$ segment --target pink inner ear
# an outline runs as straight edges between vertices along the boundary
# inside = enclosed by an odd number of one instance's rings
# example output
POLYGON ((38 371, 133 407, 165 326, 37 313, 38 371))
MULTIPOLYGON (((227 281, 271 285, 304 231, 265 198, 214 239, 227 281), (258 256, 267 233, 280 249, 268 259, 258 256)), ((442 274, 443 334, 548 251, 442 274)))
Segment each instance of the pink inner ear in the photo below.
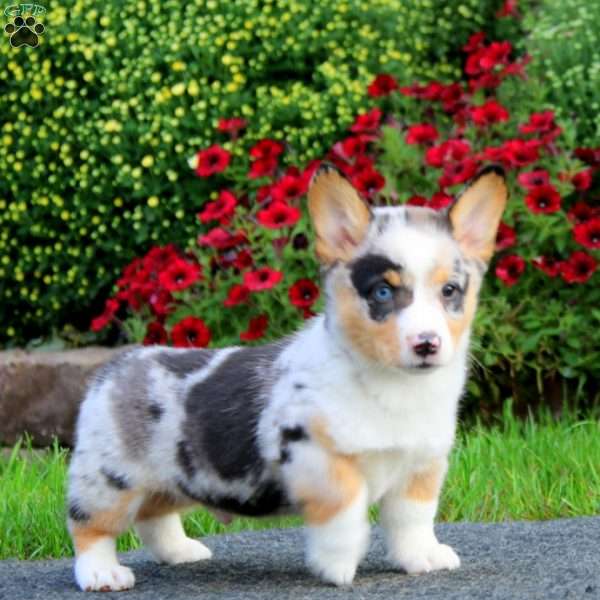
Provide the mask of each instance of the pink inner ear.
POLYGON ((344 247, 348 245, 356 246, 357 244, 356 240, 353 238, 347 228, 343 227, 342 226, 337 237, 338 238, 337 242, 339 246, 344 247))

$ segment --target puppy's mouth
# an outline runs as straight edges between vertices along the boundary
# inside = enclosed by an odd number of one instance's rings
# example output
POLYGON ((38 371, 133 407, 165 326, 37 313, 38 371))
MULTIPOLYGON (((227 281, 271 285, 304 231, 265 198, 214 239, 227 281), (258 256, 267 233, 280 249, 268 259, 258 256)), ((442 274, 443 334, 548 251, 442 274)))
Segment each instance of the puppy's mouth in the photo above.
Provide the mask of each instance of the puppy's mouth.
POLYGON ((406 365, 402 365, 402 369, 411 373, 420 374, 424 374, 432 371, 441 365, 425 361, 414 364, 406 365))

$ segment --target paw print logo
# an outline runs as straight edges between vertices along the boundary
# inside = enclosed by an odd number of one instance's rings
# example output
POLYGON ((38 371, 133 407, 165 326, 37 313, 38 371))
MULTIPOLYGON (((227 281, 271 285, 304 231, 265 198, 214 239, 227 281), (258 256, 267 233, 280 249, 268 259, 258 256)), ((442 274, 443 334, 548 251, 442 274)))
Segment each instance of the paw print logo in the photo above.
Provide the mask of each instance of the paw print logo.
POLYGON ((12 23, 8 23, 4 28, 5 33, 10 36, 10 45, 16 48, 26 45, 33 48, 39 45, 39 36, 43 34, 45 30, 44 24, 36 22, 35 17, 30 16, 25 19, 20 16, 16 16, 12 23))

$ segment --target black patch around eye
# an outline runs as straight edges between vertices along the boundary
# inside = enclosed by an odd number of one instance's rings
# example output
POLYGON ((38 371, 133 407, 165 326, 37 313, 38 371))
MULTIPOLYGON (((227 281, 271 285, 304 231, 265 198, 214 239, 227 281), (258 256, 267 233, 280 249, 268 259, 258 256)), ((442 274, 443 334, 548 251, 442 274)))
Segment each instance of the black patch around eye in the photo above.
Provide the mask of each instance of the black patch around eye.
POLYGON ((351 280, 358 293, 367 300, 371 291, 376 284, 382 280, 382 276, 386 271, 391 270, 400 271, 401 267, 386 257, 381 255, 373 254, 368 254, 359 258, 351 264, 351 280))

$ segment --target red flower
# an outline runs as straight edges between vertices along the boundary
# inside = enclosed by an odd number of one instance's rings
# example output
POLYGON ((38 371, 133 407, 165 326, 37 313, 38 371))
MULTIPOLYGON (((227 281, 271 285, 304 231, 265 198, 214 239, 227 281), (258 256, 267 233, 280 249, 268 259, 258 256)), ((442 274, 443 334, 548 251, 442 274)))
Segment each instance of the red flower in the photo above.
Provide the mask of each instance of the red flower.
POLYGON ((282 202, 273 202, 265 209, 260 210, 257 214, 257 219, 260 224, 267 228, 274 229, 285 227, 290 227, 296 224, 300 218, 301 214, 300 209, 288 205, 282 202))
POLYGON ((576 242, 585 247, 592 249, 600 249, 600 217, 594 217, 582 223, 576 224, 573 229, 573 236, 576 242))
POLYGON ((600 214, 600 210, 597 208, 595 209, 589 205, 584 202, 576 202, 570 209, 567 214, 568 219, 575 223, 582 223, 589 220, 596 214, 600 214))
POLYGON ((163 271, 159 275, 159 282, 167 291, 180 291, 189 287, 201 278, 201 267, 197 264, 190 263, 182 259, 176 259, 163 271))
POLYGON ((561 262, 561 275, 563 279, 569 283, 584 283, 591 278, 597 267, 597 261, 590 255, 582 251, 576 251, 571 254, 568 260, 561 262))
POLYGON ((561 269, 562 262, 551 257, 541 256, 536 258, 531 261, 535 267, 543 272, 547 275, 551 277, 556 277, 560 273, 561 269))
POLYGON ((509 114, 505 107, 494 100, 489 100, 480 106, 475 106, 471 108, 471 117, 474 123, 478 126, 483 127, 497 123, 503 122, 509 120, 509 114))
POLYGON ((529 190, 531 190, 537 187, 549 184, 549 173, 545 170, 539 169, 541 170, 536 170, 527 172, 523 172, 518 175, 517 180, 520 184, 520 185, 529 190))
POLYGON ((441 92, 440 99, 442 102, 443 109, 448 113, 456 112, 464 103, 464 91, 459 83, 454 83, 444 87, 443 91, 441 92))
POLYGON ((432 101, 436 101, 440 100, 445 87, 442 83, 435 81, 431 81, 424 87, 421 93, 421 98, 425 100, 432 101))
POLYGON ((408 127, 406 138, 406 144, 425 144, 433 142, 439 135, 437 129, 432 125, 424 123, 408 127))
POLYGON ((284 146, 282 143, 269 139, 262 139, 253 146, 249 151, 251 157, 258 160, 275 160, 284 152, 284 146))
POLYGON ((361 134, 360 135, 352 136, 346 138, 340 142, 336 143, 332 148, 332 153, 345 160, 349 160, 356 156, 364 154, 367 150, 367 145, 378 138, 375 135, 361 134))
POLYGON ((243 249, 238 252, 232 262, 232 265, 236 268, 241 271, 253 265, 253 260, 251 251, 247 249, 243 249))
POLYGON ((168 339, 167 333, 164 327, 160 322, 155 321, 149 323, 146 330, 146 334, 143 341, 143 345, 156 345, 154 344, 162 345, 166 344, 168 339))
POLYGON ((516 139, 506 141, 501 147, 489 147, 484 150, 483 155, 485 159, 493 161, 500 161, 508 168, 522 168, 538 160, 540 142, 537 140, 527 140, 516 139))
POLYGON ((478 169, 478 164, 475 160, 468 158, 460 162, 446 163, 444 166, 444 173, 439 179, 439 183, 440 187, 452 186, 469 180, 475 175, 478 169))
POLYGON ((575 149, 573 153, 575 157, 581 160, 589 165, 593 167, 600 167, 600 146, 596 148, 587 148, 579 147, 575 149))
POLYGON ((496 275, 506 286, 510 287, 517 283, 524 271, 526 266, 525 260, 521 256, 515 255, 508 255, 501 258, 498 262, 495 271, 496 275))
POLYGON ((398 89, 398 83, 391 74, 381 73, 383 74, 378 74, 368 87, 367 90, 370 97, 379 97, 386 96, 398 89))
POLYGON ((512 246, 516 243, 516 233, 514 229, 507 225, 503 222, 501 222, 498 229, 496 240, 496 250, 501 250, 506 249, 512 246))
POLYGON ((206 347, 209 343, 211 339, 211 333, 204 321, 195 317, 191 316, 183 319, 173 326, 171 333, 172 342, 175 347, 206 347))
POLYGON ((268 177, 273 176, 277 168, 278 164, 276 158, 267 158, 265 159, 258 159, 254 160, 251 164, 250 170, 248 173, 248 178, 253 178, 268 177))
POLYGON ((509 56, 512 49, 510 42, 505 41, 503 42, 493 42, 487 47, 480 47, 469 55, 466 62, 465 71, 469 76, 478 75, 484 72, 493 70, 495 67, 508 64, 509 60, 509 56))
POLYGON ((148 299, 148 302, 153 313, 158 317, 165 317, 168 313, 172 311, 172 307, 169 305, 173 302, 173 298, 170 292, 164 289, 158 289, 152 293, 148 299))
MULTIPOLYGON (((146 255, 143 259, 144 266, 150 271, 160 272, 178 256, 177 250, 173 244, 169 244, 163 247, 157 246, 153 247, 146 255)), ((124 273, 124 276, 129 276, 124 273)))
POLYGON ((253 271, 246 272, 243 279, 244 283, 250 291, 256 292, 271 289, 283 279, 283 273, 272 269, 269 267, 263 267, 253 271))
POLYGON ((268 326, 268 315, 263 314, 253 318, 249 322, 248 329, 244 332, 240 333, 240 339, 243 341, 251 341, 259 339, 263 337, 268 326))
POLYGON ((220 173, 226 169, 230 163, 231 155, 227 150, 217 145, 214 145, 206 149, 199 151, 197 155, 196 175, 203 177, 208 177, 214 174, 220 173))
POLYGON ((485 32, 478 32, 470 35, 468 42, 461 49, 466 53, 471 53, 478 49, 482 46, 485 39, 485 32))
POLYGON ((113 318, 115 314, 119 308, 120 304, 117 300, 110 298, 106 300, 104 310, 102 314, 92 320, 91 325, 91 331, 97 332, 101 330, 108 325, 113 318))
POLYGON ((442 167, 445 162, 450 161, 455 161, 460 162, 466 158, 471 149, 468 142, 458 139, 451 139, 441 143, 437 146, 433 146, 427 149, 425 155, 425 163, 436 168, 442 167))
POLYGON ((440 210, 447 207, 454 201, 452 196, 450 196, 442 192, 435 192, 426 206, 434 210, 440 210))
POLYGON ((308 186, 309 179, 305 178, 304 175, 295 176, 291 175, 285 175, 271 187, 271 197, 276 202, 284 202, 298 198, 306 193, 308 186))
POLYGON ((508 17, 512 17, 519 18, 519 13, 517 8, 517 4, 518 0, 505 0, 502 7, 496 12, 496 17, 501 18, 508 17))
POLYGON ((575 188, 579 191, 585 191, 589 189, 591 185, 592 181, 593 172, 591 168, 589 168, 575 174, 572 178, 571 181, 575 188))
POLYGON ((221 191, 217 200, 212 202, 207 203, 202 212, 198 213, 198 217, 202 223, 206 223, 212 220, 218 220, 221 225, 228 225, 235 211, 237 204, 237 198, 228 190, 221 191))
POLYGON ((551 184, 546 184, 531 189, 525 198, 525 203, 532 212, 547 214, 557 212, 561 207, 561 197, 555 188, 551 184))
POLYGON ((352 178, 352 183, 357 190, 366 197, 369 198, 383 188, 385 184, 385 179, 379 172, 374 169, 368 169, 360 172, 352 178))
POLYGON ((554 119, 554 112, 550 110, 537 113, 532 113, 527 123, 519 126, 519 131, 524 134, 535 133, 547 133, 553 130, 556 126, 554 119))
POLYGON ((525 71, 525 67, 531 62, 532 58, 530 54, 526 54, 521 57, 521 60, 517 60, 512 63, 507 65, 500 73, 501 77, 513 76, 517 76, 524 80, 527 79, 525 71))
POLYGON ((232 307, 246 302, 250 295, 250 291, 245 285, 239 284, 234 284, 229 290, 227 298, 223 302, 224 306, 228 307, 232 307))
POLYGON ((426 206, 428 202, 427 198, 423 196, 417 195, 412 195, 406 202, 407 205, 414 206, 426 206))
POLYGON ((288 293, 290 301, 293 305, 299 308, 310 308, 319 297, 319 289, 311 279, 301 279, 297 281, 289 288, 288 293))
POLYGON ((354 123, 349 129, 354 133, 371 133, 376 132, 380 125, 382 114, 382 110, 376 108, 367 113, 361 114, 356 117, 354 123))
POLYGON ((239 231, 234 234, 232 234, 222 228, 217 227, 211 230, 206 234, 198 237, 198 244, 200 245, 212 247, 219 250, 229 249, 247 241, 247 239, 244 233, 239 231))
POLYGON ((247 124, 247 120, 242 118, 229 118, 231 119, 220 118, 218 124, 217 128, 219 132, 229 133, 233 137, 237 137, 240 130, 246 128, 247 124))

